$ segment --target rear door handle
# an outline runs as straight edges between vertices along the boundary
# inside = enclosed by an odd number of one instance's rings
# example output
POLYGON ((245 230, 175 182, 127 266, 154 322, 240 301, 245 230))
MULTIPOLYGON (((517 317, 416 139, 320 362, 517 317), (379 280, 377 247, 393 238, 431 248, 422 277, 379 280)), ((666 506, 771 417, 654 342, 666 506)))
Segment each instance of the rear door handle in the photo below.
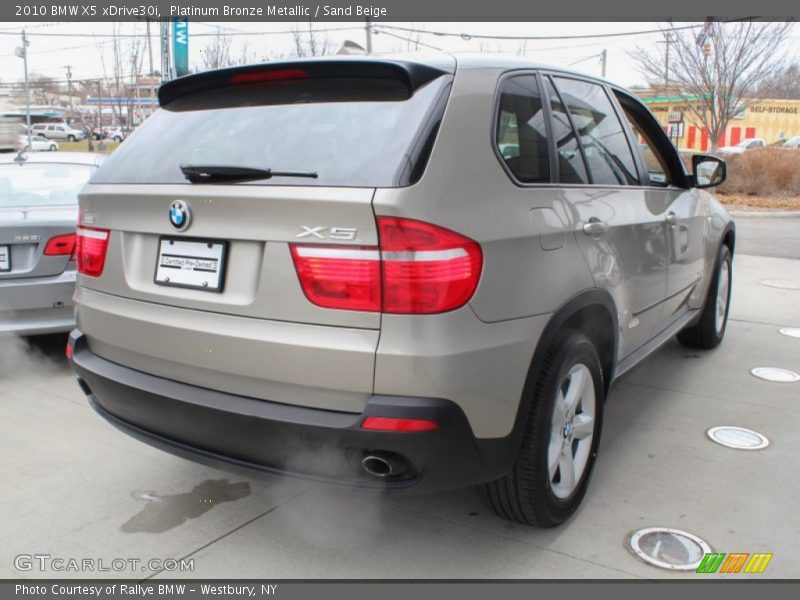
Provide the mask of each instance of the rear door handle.
POLYGON ((678 224, 678 218, 676 214, 671 211, 666 214, 665 219, 665 220, 668 224, 673 226, 678 224))
POLYGON ((591 217, 588 222, 583 225, 583 229, 584 233, 590 236, 598 236, 603 234, 608 231, 608 224, 600 220, 595 217, 591 217))

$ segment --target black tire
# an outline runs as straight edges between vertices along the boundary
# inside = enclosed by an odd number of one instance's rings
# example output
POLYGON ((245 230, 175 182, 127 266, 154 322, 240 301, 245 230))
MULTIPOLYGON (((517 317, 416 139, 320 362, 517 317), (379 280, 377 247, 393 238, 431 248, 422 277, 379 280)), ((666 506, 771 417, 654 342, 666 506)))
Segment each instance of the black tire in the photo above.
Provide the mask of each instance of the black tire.
POLYGON ((732 285, 732 256, 728 247, 723 244, 719 250, 713 278, 709 288, 701 316, 697 322, 678 333, 677 337, 680 343, 688 347, 703 349, 712 349, 719 345, 724 337, 728 318, 732 285), (725 313, 720 328, 717 323, 718 307, 717 299, 722 273, 727 273, 728 279, 727 295, 725 301, 725 313))
POLYGON ((67 138, 69 142, 75 142, 76 140, 75 136, 71 134, 67 138))
POLYGON ((57 148, 55 144, 51 144, 49 148, 50 151, 52 152, 57 150, 57 148))
MULTIPOLYGON (((569 330, 561 333, 553 342, 536 378, 523 440, 519 454, 509 474, 497 480, 478 486, 478 493, 484 503, 500 517, 523 524, 541 527, 554 527, 563 523, 576 511, 586 492, 595 461, 602 428, 604 389, 602 368, 594 345, 586 336, 578 332, 569 330), (586 466, 573 492, 568 497, 558 498, 548 468, 548 452, 557 397, 571 369, 581 364, 586 366, 591 376, 595 399, 594 424, 586 466)), ((576 447, 574 441, 569 448, 576 447)))

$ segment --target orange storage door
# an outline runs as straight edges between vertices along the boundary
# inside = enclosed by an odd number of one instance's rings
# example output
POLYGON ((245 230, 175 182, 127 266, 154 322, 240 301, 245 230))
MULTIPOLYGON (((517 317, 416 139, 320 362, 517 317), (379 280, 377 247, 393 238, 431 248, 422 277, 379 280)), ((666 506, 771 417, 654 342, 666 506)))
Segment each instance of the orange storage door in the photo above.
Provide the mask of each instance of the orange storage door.
POLYGON ((687 138, 687 149, 693 149, 695 144, 696 134, 696 126, 692 125, 689 128, 687 138))

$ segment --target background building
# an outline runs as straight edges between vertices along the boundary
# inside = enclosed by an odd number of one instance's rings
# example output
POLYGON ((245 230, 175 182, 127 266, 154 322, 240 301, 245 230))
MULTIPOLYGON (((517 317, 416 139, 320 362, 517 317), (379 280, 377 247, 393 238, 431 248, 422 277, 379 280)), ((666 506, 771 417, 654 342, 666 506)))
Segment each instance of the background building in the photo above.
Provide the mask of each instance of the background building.
MULTIPOLYGON (((764 138, 769 145, 792 137, 800 135, 800 100, 765 99, 759 100, 745 101, 745 108, 731 120, 718 142, 718 147, 734 145, 744 139, 757 138, 764 138)), ((681 96, 656 95, 650 90, 636 90, 641 99, 650 109, 678 148, 699 151, 708 151, 711 145, 707 129, 699 123, 694 113, 690 110, 691 100, 687 103, 681 96)))

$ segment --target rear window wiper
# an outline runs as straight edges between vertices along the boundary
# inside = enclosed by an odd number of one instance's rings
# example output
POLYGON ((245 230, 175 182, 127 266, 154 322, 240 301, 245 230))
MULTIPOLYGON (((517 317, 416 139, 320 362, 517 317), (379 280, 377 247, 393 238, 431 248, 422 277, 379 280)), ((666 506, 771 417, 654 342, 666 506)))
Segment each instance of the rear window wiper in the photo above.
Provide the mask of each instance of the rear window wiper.
POLYGON ((274 177, 294 177, 317 178, 318 173, 307 171, 285 171, 233 165, 205 165, 183 164, 179 167, 183 174, 190 182, 195 183, 222 181, 242 181, 268 179, 274 177))

